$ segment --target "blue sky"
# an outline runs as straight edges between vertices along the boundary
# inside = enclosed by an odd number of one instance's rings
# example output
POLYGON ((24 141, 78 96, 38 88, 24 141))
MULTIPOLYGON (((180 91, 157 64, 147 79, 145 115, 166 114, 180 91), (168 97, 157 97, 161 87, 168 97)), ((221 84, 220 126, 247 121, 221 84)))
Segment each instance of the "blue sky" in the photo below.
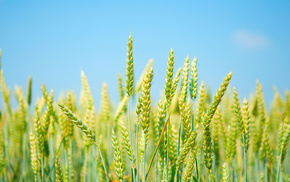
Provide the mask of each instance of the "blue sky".
POLYGON ((233 74, 231 85, 236 87, 241 98, 246 97, 255 90, 256 79, 261 82, 268 106, 273 98, 273 86, 276 85, 282 94, 290 86, 290 51, 290 1, 178 1, 66 1, 37 1, 33 0, 19 1, 0 0, 0 47, 2 51, 2 66, 7 85, 13 89, 15 84, 23 86, 26 92, 28 77, 31 73, 33 80, 33 98, 41 96, 40 85, 44 82, 48 89, 54 89, 56 97, 61 91, 74 90, 79 94, 81 85, 80 77, 81 69, 86 73, 95 101, 95 105, 99 106, 102 83, 107 82, 111 100, 118 102, 117 81, 117 74, 121 73, 125 80, 126 60, 126 46, 128 37, 131 32, 133 36, 135 73, 138 78, 149 59, 153 58, 154 77, 152 87, 153 97, 155 101, 159 98, 160 93, 163 89, 167 61, 170 48, 175 51, 175 68, 181 67, 188 54, 191 60, 195 55, 198 59, 199 81, 204 80, 206 85, 210 85, 212 93, 215 92, 223 78, 231 70, 233 74))

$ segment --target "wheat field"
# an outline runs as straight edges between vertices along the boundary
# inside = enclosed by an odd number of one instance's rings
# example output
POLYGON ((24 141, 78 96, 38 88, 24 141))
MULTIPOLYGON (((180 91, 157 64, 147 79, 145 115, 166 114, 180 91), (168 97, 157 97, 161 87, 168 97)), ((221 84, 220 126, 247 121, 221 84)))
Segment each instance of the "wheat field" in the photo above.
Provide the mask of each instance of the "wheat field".
POLYGON ((167 68, 164 72, 165 80, 163 93, 160 97, 158 104, 154 105, 151 99, 151 85, 154 78, 154 70, 150 59, 140 78, 136 78, 134 72, 133 49, 133 40, 130 34, 127 45, 126 75, 118 74, 119 102, 113 104, 108 93, 108 87, 104 82, 102 89, 100 109, 97 111, 85 72, 81 72, 81 92, 78 97, 74 91, 68 91, 56 98, 53 91, 46 89, 45 84, 41 85, 42 97, 36 99, 36 103, 31 103, 31 86, 33 78, 29 76, 27 92, 20 86, 15 86, 13 91, 6 86, 4 72, 1 68, 0 78, 3 101, 0 116, 0 181, 37 181, 41 182, 68 181, 119 181, 142 182, 140 181, 187 182, 222 181, 224 182, 257 181, 290 181, 290 161, 289 150, 290 124, 288 119, 290 112, 290 91, 285 91, 285 96, 281 95, 277 89, 274 90, 274 98, 269 108, 265 102, 261 84, 257 80, 255 93, 246 98, 240 99, 236 89, 239 85, 229 85, 233 76, 231 72, 225 74, 224 80, 216 80, 221 83, 215 94, 211 95, 204 82, 198 80, 197 58, 186 58, 183 66, 174 73, 174 53, 172 48, 169 52, 167 68), (16 108, 11 107, 10 99, 15 96, 18 104, 16 108))

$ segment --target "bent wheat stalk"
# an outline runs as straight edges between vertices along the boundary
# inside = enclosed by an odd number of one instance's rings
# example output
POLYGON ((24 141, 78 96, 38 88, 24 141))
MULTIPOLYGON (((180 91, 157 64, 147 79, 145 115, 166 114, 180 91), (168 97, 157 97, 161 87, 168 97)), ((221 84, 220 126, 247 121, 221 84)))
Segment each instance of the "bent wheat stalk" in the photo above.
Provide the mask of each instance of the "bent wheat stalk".
POLYGON ((101 158, 104 170, 106 175, 107 175, 107 172, 103 156, 100 149, 99 144, 97 143, 95 134, 80 120, 70 111, 67 107, 60 103, 58 103, 58 105, 62 111, 63 111, 65 115, 71 119, 71 122, 75 123, 87 137, 94 141, 95 145, 96 145, 99 152, 99 154, 101 158))

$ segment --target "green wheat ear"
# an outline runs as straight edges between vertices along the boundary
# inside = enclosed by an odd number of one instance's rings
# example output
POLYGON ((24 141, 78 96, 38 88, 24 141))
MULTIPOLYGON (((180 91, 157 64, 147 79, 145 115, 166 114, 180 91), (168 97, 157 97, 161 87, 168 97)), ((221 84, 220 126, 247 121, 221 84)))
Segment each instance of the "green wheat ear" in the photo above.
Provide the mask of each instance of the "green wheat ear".
POLYGON ((35 177, 35 181, 37 181, 38 165, 37 153, 36 148, 36 141, 35 136, 31 131, 30 133, 30 140, 31 156, 31 161, 33 172, 35 177))
POLYGON ((43 125, 43 135, 46 135, 47 134, 50 123, 53 110, 53 104, 52 106, 53 102, 52 104, 53 100, 53 95, 52 97, 53 89, 51 92, 51 96, 48 96, 46 92, 46 95, 44 92, 44 98, 47 97, 46 101, 47 103, 47 109, 45 113, 43 125))
POLYGON ((125 148, 127 152, 129 159, 134 163, 136 162, 136 158, 134 152, 132 156, 131 150, 131 146, 130 141, 129 134, 122 120, 121 120, 119 125, 120 125, 122 135, 125 146, 125 148), (133 155, 133 160, 132 158, 133 155))
POLYGON ((189 152, 190 152, 190 148, 191 150, 196 144, 196 139, 198 132, 198 126, 197 124, 195 128, 190 134, 190 135, 185 143, 181 149, 180 153, 176 162, 176 169, 177 171, 179 167, 184 161, 184 160, 189 152))
MULTIPOLYGON (((148 140, 149 138, 149 129, 150 119, 151 101, 151 97, 150 99, 151 94, 150 93, 151 85, 153 77, 153 70, 154 69, 150 68, 145 77, 143 81, 141 93, 142 103, 141 106, 141 113, 140 117, 141 121, 141 126, 145 136, 145 139, 148 140)), ((145 145, 146 147, 146 143, 145 141, 145 145)))
POLYGON ((181 119, 181 122, 183 127, 182 140, 183 141, 185 142, 188 138, 190 134, 191 130, 191 104, 189 99, 187 102, 183 102, 183 100, 181 99, 179 99, 179 107, 181 119))
POLYGON ((232 76, 232 72, 230 72, 224 79, 215 95, 212 102, 211 103, 209 107, 208 111, 206 115, 205 121, 206 123, 210 123, 211 120, 219 104, 220 103, 223 96, 227 88, 227 86, 228 86, 232 76))
POLYGON ((114 152, 115 169, 117 175, 120 182, 122 182, 123 181, 124 171, 123 165, 121 159, 121 155, 119 147, 119 143, 115 133, 113 129, 112 131, 112 144, 114 152))
POLYGON ((93 99, 89 85, 86 77, 83 71, 81 71, 81 76, 82 88, 85 94, 86 101, 87 105, 87 106, 91 111, 93 108, 93 99))
POLYGON ((27 98, 27 102, 29 106, 31 103, 32 88, 32 76, 30 75, 29 77, 28 84, 27 98))
POLYGON ((116 112, 114 118, 115 123, 116 125, 118 121, 124 111, 126 110, 127 106, 128 97, 126 94, 126 97, 125 95, 119 104, 116 110, 116 112))
POLYGON ((253 148, 255 153, 257 153, 261 145, 263 134, 266 119, 265 116, 265 108, 264 97, 262 91, 262 86, 257 80, 256 87, 256 95, 257 99, 258 113, 260 122, 258 128, 257 137, 254 143, 254 147, 253 148))
MULTIPOLYGON (((84 124, 88 127, 90 127, 90 114, 91 116, 90 111, 89 109, 86 109, 85 112, 84 120, 84 124)), ((85 135, 82 136, 84 136, 83 140, 84 139, 85 150, 87 153, 90 147, 91 143, 91 142, 90 138, 85 135)))
POLYGON ((28 105, 24 97, 24 95, 22 87, 17 87, 17 86, 15 87, 16 97, 19 103, 19 114, 21 123, 21 127, 22 131, 25 131, 27 126, 27 119, 28 105))
POLYGON ((250 133, 250 129, 251 125, 250 127, 251 124, 248 105, 248 102, 246 98, 244 98, 243 103, 243 113, 244 117, 243 119, 245 120, 243 120, 245 128, 245 145, 246 151, 247 151, 249 147, 250 133))
POLYGON ((166 97, 167 103, 171 104, 170 103, 170 100, 173 98, 171 98, 172 82, 173 75, 174 63, 174 53, 172 49, 171 48, 169 55, 167 66, 165 82, 165 88, 164 92, 166 97))
MULTIPOLYGON (((2 129, 0 129, 0 168, 3 169, 5 164, 5 158, 4 154, 5 150, 4 141, 4 135, 2 129)), ((3 118, 1 117, 0 117, 1 120, 3 118)))
POLYGON ((186 100, 188 93, 188 83, 189 67, 189 57, 187 56, 185 60, 182 76, 181 87, 181 92, 180 99, 184 102, 186 102, 186 100))
POLYGON ((219 152, 220 149, 219 144, 219 133, 221 130, 219 127, 219 122, 217 118, 216 117, 218 110, 217 108, 213 122, 212 128, 213 132, 212 130, 213 137, 212 135, 213 139, 213 151, 215 158, 216 165, 218 168, 219 164, 220 155, 219 152))
POLYGON ((210 123, 215 112, 225 92, 230 80, 232 76, 232 75, 231 71, 224 79, 214 97, 205 116, 203 123, 204 140, 204 144, 203 149, 205 157, 205 162, 206 166, 210 171, 212 167, 212 142, 210 128, 210 123))
POLYGON ((140 77, 139 80, 136 85, 136 93, 139 93, 141 91, 142 85, 144 78, 146 75, 146 74, 152 66, 153 62, 153 59, 150 59, 147 64, 140 77))
POLYGON ((236 116, 240 131, 242 135, 242 137, 245 137, 245 130, 242 116, 241 111, 238 95, 238 94, 235 87, 233 87, 234 99, 234 111, 236 116))
POLYGON ((12 118, 12 111, 10 101, 10 90, 6 88, 6 85, 3 73, 3 70, 0 70, 0 74, 1 90, 2 94, 4 102, 5 102, 5 104, 9 117, 12 118))
POLYGON ((190 85, 189 89, 191 98, 193 100, 195 100, 197 94, 197 90, 198 82, 197 84, 198 79, 198 75, 197 64, 196 66, 197 62, 197 58, 195 56, 194 58, 191 65, 190 85))
MULTIPOLYGON (((160 100, 157 107, 157 114, 158 130, 158 136, 160 137, 162 133, 162 130, 165 124, 166 114, 166 104, 160 100)), ((164 137, 162 137, 161 140, 158 150, 160 157, 162 161, 162 163, 165 158, 166 152, 166 146, 164 137)))
POLYGON ((61 166, 59 159, 58 155, 57 157, 56 155, 55 161, 56 179, 57 182, 63 182, 63 174, 61 166))
POLYGON ((171 100, 173 100, 177 87, 179 82, 182 68, 179 68, 176 73, 174 77, 173 83, 171 91, 171 100))
POLYGON ((184 181, 186 182, 190 182, 192 178, 192 174, 194 169, 194 165, 193 165, 195 161, 196 158, 197 146, 196 144, 192 149, 191 152, 189 159, 189 160, 186 164, 186 171, 184 177, 184 181))
MULTIPOLYGON (((67 94, 67 98, 68 110, 69 108, 72 112, 73 110, 73 97, 72 99, 73 95, 73 92, 68 92, 67 94)), ((71 139, 73 138, 74 134, 74 126, 72 122, 71 122, 69 118, 68 130, 68 134, 71 139)))
POLYGON ((126 63, 127 61, 126 76, 126 82, 125 86, 126 92, 129 97, 133 94, 134 80, 133 56, 133 44, 132 35, 130 35, 129 38, 127 45, 127 58, 126 63))
POLYGON ((202 80, 201 83, 199 90, 199 97, 197 103, 196 111, 195 116, 195 123, 200 123, 202 121, 203 113, 204 115, 205 105, 205 94, 204 83, 202 80))
POLYGON ((67 117, 71 119, 71 121, 77 125, 85 135, 94 141, 96 141, 96 137, 94 133, 93 131, 92 133, 92 130, 88 128, 85 124, 74 115, 67 107, 60 103, 58 103, 58 105, 65 115, 67 115, 67 117))
POLYGON ((42 156, 43 152, 44 143, 42 127, 41 123, 37 103, 35 106, 35 112, 34 116, 35 128, 36 133, 37 141, 39 156, 42 156))
POLYGON ((122 76, 119 72, 118 77, 118 85, 119 95, 119 99, 121 102, 123 98, 125 94, 124 93, 123 83, 122 76))
POLYGON ((101 96, 102 94, 101 105, 101 111, 105 121, 108 122, 110 119, 111 115, 110 100, 109 98, 107 84, 105 83, 103 83, 102 91, 101 96))
POLYGON ((285 133, 283 137, 282 148, 282 155, 281 159, 282 157, 281 161, 282 159, 281 163, 283 163, 284 160, 286 155, 287 146, 289 142, 290 134, 290 126, 288 123, 285 130, 285 133))
POLYGON ((225 162, 222 167, 223 167, 223 178, 222 176, 223 182, 229 182, 229 178, 227 165, 225 162))

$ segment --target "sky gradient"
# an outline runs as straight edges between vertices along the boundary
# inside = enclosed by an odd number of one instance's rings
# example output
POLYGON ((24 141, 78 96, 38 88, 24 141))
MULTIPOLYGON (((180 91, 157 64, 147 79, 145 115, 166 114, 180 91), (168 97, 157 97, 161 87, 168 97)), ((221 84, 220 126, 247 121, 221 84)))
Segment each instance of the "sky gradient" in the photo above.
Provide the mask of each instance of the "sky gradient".
MULTIPOLYGON (((290 86, 290 10, 290 1, 236 1, 174 1, 148 1, 144 2, 138 1, 40 1, 31 0, 19 1, 0 0, 0 49, 2 49, 2 58, 1 63, 7 86, 14 89, 14 85, 22 85, 26 93, 28 76, 32 74, 33 82, 33 101, 41 95, 40 85, 44 82, 48 89, 54 89, 56 98, 61 91, 74 90, 79 94, 81 86, 80 74, 83 69, 89 82, 94 99, 94 103, 98 107, 100 102, 102 83, 107 82, 110 96, 114 103, 118 101, 117 73, 121 73, 125 81, 126 61, 126 47, 128 36, 132 34, 133 42, 135 78, 139 78, 143 69, 150 58, 154 59, 153 67, 154 72, 152 91, 155 103, 164 87, 167 60, 170 48, 174 49, 175 57, 175 70, 182 66, 187 55, 189 55, 191 62, 195 55, 198 59, 199 83, 202 79, 211 89, 213 95, 226 74, 231 71, 233 72, 231 87, 235 86, 241 99, 245 97, 249 98, 249 94, 255 91, 256 79, 262 83, 267 105, 269 105, 273 97, 273 86, 277 86, 281 94, 290 86)), ((1 107, 3 107, 3 102, 1 97, 1 107)))

